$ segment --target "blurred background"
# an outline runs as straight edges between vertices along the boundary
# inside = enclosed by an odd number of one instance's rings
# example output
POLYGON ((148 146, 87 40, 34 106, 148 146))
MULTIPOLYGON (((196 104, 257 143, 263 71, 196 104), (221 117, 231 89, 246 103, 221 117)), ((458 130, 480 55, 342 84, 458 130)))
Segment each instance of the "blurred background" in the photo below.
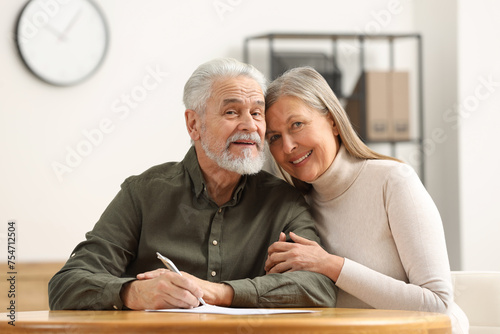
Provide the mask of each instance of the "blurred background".
MULTIPOLYGON (((27 0, 2 0, 0 15, 0 238, 2 245, 7 245, 8 221, 15 220, 17 228, 16 250, 18 262, 63 262, 99 218, 125 178, 159 163, 182 160, 191 143, 185 129, 182 93, 185 82, 199 64, 216 57, 233 57, 243 61, 246 38, 273 33, 349 33, 370 35, 417 33, 422 37, 422 73, 418 73, 418 50, 412 38, 395 45, 394 68, 409 72, 410 138, 421 136, 422 153, 415 155, 412 142, 400 144, 394 152, 420 172, 425 170, 425 185, 440 210, 445 230, 451 266, 455 270, 500 270, 500 217, 498 213, 500 181, 497 131, 500 118, 500 2, 493 0, 311 0, 307 1, 273 0, 202 0, 180 1, 145 0, 95 0, 107 23, 109 40, 106 53, 99 68, 83 82, 68 86, 54 86, 39 79, 27 69, 17 50, 15 37, 17 20, 27 0), (423 129, 419 130, 418 77, 422 77, 423 129)), ((352 94, 360 75, 359 60, 361 48, 356 39, 337 42, 335 58, 342 78, 338 94, 352 94)), ((329 41, 295 39, 275 42, 274 48, 282 50, 319 53, 332 57, 333 49, 329 41)), ((364 51, 366 70, 384 70, 391 61, 384 41, 367 41, 364 51)), ((271 78, 269 39, 248 40, 248 60, 271 78)), ((379 143, 374 148, 385 153, 393 152, 387 144, 379 143)), ((47 6, 53 2, 63 7, 66 1, 45 0, 47 6)), ((1 261, 6 264, 6 246, 2 246, 1 261)))

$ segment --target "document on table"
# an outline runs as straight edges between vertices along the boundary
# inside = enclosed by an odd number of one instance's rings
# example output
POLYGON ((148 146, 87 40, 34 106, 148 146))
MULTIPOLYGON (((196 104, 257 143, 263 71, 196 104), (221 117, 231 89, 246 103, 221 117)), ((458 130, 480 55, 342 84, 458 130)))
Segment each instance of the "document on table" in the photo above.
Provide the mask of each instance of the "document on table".
POLYGON ((318 311, 307 310, 287 309, 278 309, 256 308, 232 308, 222 307, 211 305, 206 304, 195 308, 187 309, 170 309, 148 310, 145 311, 158 312, 171 312, 209 314, 239 315, 264 315, 275 314, 298 313, 313 313, 318 311))

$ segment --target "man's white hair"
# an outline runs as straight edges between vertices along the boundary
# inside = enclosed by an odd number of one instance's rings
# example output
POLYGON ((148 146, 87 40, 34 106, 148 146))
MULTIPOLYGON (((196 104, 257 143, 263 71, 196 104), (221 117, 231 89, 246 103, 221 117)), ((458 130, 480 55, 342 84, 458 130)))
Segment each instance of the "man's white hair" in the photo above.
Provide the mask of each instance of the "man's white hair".
POLYGON ((267 80, 263 74, 251 65, 240 62, 232 58, 217 58, 201 65, 196 69, 186 83, 184 87, 183 101, 186 109, 190 109, 195 111, 203 117, 207 101, 210 97, 212 92, 212 87, 215 81, 225 78, 235 78, 241 76, 245 76, 255 80, 259 84, 265 96, 267 87, 267 80))

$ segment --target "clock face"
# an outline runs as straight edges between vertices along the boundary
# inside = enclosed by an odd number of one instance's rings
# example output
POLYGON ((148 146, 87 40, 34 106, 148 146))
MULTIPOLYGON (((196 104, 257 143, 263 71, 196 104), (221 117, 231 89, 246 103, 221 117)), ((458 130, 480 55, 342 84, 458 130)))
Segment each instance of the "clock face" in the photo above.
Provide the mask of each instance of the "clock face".
POLYGON ((86 78, 96 70, 102 61, 107 49, 108 39, 107 27, 103 16, 94 3, 88 0, 30 0, 22 11, 18 21, 16 34, 18 50, 25 64, 38 77, 51 84, 60 86, 76 84, 86 78))

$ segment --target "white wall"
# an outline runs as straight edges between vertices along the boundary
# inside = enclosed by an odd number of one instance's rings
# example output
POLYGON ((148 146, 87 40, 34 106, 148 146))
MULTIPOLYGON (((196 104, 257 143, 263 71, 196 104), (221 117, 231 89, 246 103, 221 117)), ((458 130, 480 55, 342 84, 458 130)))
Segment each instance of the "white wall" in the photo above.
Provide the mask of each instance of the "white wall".
POLYGON ((498 129, 500 122, 500 2, 489 0, 458 0, 458 7, 458 55, 458 107, 453 115, 459 134, 458 140, 460 149, 459 163, 460 169, 460 214, 462 218, 463 252, 463 264, 465 269, 474 270, 488 269, 493 270, 500 270, 500 215, 498 211, 500 196, 498 192, 500 188, 500 165, 498 129))
MULTIPOLYGON (((310 32, 408 32, 424 26, 417 25, 414 20, 418 2, 408 0, 357 0, 353 1, 327 0, 296 1, 276 0, 163 1, 159 0, 97 0, 107 18, 111 34, 111 44, 104 63, 95 75, 80 85, 68 88, 57 88, 40 82, 27 71, 17 56, 12 36, 16 19, 25 1, 17 0, 3 0, 0 15, 0 127, 0 174, 2 178, 0 192, 0 240, 5 243, 8 219, 16 219, 18 226, 18 257, 22 261, 64 260, 74 247, 93 226, 106 206, 116 193, 123 179, 162 162, 182 159, 189 145, 183 119, 182 89, 185 82, 197 65, 214 57, 229 56, 241 59, 244 37, 276 31, 310 32), (71 173, 64 174, 60 182, 51 166, 54 161, 64 163, 69 149, 74 149, 86 139, 82 132, 97 128, 103 119, 109 119, 114 125, 113 129, 71 173), (113 105, 140 85, 151 69, 163 72, 158 86, 123 119, 113 111, 113 105), (398 8, 396 14, 386 15, 394 7, 398 8)), ((446 220, 458 218, 457 190, 449 185, 456 184, 457 166, 436 153, 428 156, 427 177, 436 182, 428 187, 446 220)), ((443 106, 452 105, 454 97, 445 94, 447 100, 438 102, 443 106)), ((451 248, 450 257, 459 257, 459 250, 451 248)), ((456 138, 450 135, 448 145, 456 145, 456 138)), ((464 216, 474 214, 462 208, 464 216)), ((492 268, 491 263, 484 263, 484 269, 492 268)), ((436 81, 444 79, 436 75, 436 81)))
POLYGON ((433 198, 440 211, 444 226, 451 268, 457 270, 461 268, 462 260, 459 207, 459 186, 458 157, 459 153, 457 129, 444 119, 443 115, 453 108, 457 100, 457 7, 456 0, 442 0, 438 2, 431 0, 422 0, 415 3, 415 17, 416 29, 422 33, 423 46, 425 131, 424 138, 424 150, 426 165, 426 187, 433 198))

